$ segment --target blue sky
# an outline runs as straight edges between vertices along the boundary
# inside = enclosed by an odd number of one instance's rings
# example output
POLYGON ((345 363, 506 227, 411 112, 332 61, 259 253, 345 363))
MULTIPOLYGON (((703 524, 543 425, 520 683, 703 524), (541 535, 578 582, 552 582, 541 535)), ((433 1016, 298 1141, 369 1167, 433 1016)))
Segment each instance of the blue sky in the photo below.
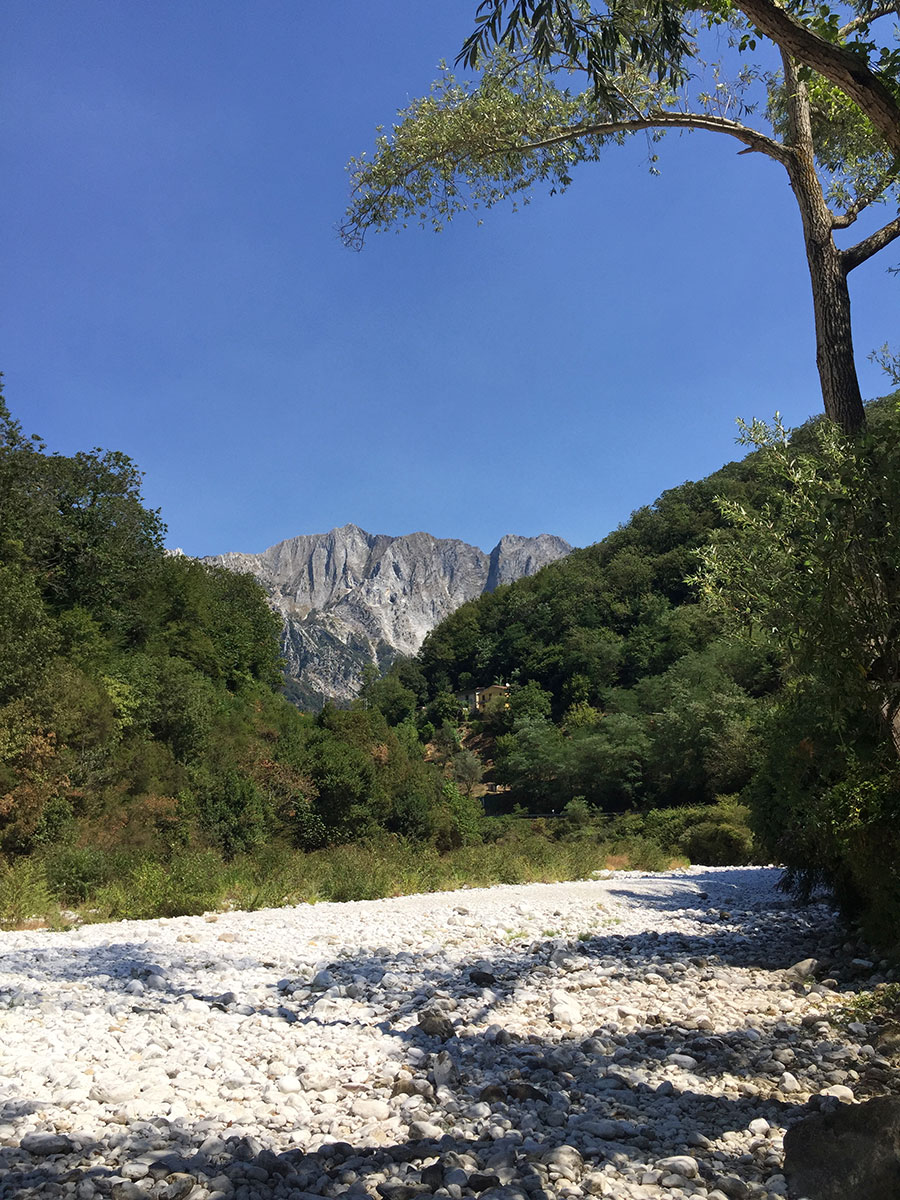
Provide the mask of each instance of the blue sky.
MULTIPOLYGON (((429 86, 440 58, 452 59, 470 26, 475 0, 355 0, 329 7, 298 0, 78 0, 5 0, 0 58, 4 184, 0 192, 4 277, 0 310, 0 362, 12 413, 61 453, 97 445, 125 451, 145 470, 145 497, 168 521, 170 543, 195 554, 261 549, 283 538, 353 522, 373 532, 398 534, 420 529, 490 547, 505 533, 556 533, 581 546, 597 540, 666 488, 707 473, 736 455, 734 418, 782 413, 794 425, 820 409, 809 291, 798 216, 783 171, 715 135, 670 136, 659 149, 661 177, 648 175, 646 143, 636 140, 580 172, 566 196, 537 196, 526 210, 459 219, 442 235, 416 229, 372 237, 360 255, 343 248, 335 231, 348 199, 347 159, 372 146, 373 129, 429 86)), ((885 271, 896 258, 876 258, 852 274, 855 338, 864 395, 883 394, 888 382, 865 354, 895 335, 898 285, 885 271)))

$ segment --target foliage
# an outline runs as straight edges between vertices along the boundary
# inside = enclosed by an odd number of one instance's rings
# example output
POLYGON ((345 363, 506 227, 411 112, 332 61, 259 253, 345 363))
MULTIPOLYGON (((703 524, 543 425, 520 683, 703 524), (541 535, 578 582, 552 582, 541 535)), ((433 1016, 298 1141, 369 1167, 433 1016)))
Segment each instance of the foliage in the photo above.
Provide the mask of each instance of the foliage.
POLYGON ((44 875, 39 863, 26 859, 4 866, 0 865, 0 927, 16 926, 30 918, 43 917, 50 909, 51 899, 44 875))
MULTIPOLYGON (((445 805, 441 770, 427 763, 414 725, 421 679, 416 663, 399 664, 396 675, 369 681, 364 708, 347 713, 328 708, 316 719, 299 714, 280 694, 279 623, 254 579, 162 551, 163 522, 140 501, 140 472, 122 453, 95 450, 70 457, 47 453, 39 439, 28 439, 0 399, 0 862, 41 850, 51 855, 59 892, 71 897, 104 888, 110 913, 163 910, 167 887, 187 905, 188 885, 174 876, 174 864, 214 850, 231 860, 281 839, 303 850, 363 838, 393 825, 401 828, 418 805, 416 836, 429 837, 445 805), (88 847, 143 855, 137 864, 123 860, 117 878, 96 878, 88 847)), ((468 762, 461 774, 472 787, 476 774, 468 762)))
POLYGON ((743 438, 761 449, 759 460, 769 483, 766 502, 754 507, 727 501, 721 505, 732 526, 720 532, 702 557, 698 579, 710 603, 737 636, 765 637, 781 659, 785 685, 766 721, 760 766, 747 792, 762 843, 790 869, 789 883, 804 891, 822 881, 834 885, 845 904, 879 926, 883 939, 900 913, 900 883, 897 878, 897 819, 900 814, 900 651, 898 645, 900 602, 900 463, 896 439, 897 399, 874 410, 866 438, 852 441, 824 419, 790 439, 778 420, 770 427, 757 422, 743 430, 743 438))
POLYGON ((715 807, 666 810, 664 821, 655 814, 629 814, 609 822, 588 809, 575 820, 539 822, 507 817, 485 822, 479 805, 448 784, 442 795, 443 831, 450 834, 445 848, 382 833, 365 842, 302 853, 276 837, 254 851, 227 858, 219 850, 183 848, 163 857, 138 850, 51 846, 0 870, 0 924, 16 925, 31 917, 51 918, 60 905, 66 910, 56 920, 148 919, 238 907, 248 909, 305 902, 351 900, 463 887, 587 878, 604 867, 656 870, 684 861, 683 842, 693 829, 708 821, 721 828, 731 822, 747 833, 740 809, 728 800, 715 807))
POLYGON ((346 245, 360 249, 369 230, 382 231, 415 222, 439 231, 460 212, 488 209, 507 199, 526 202, 535 184, 560 193, 570 185, 577 167, 600 160, 604 149, 638 133, 658 141, 669 129, 703 130, 737 140, 746 152, 763 153, 782 167, 800 210, 814 299, 818 363, 825 411, 850 432, 865 422, 853 356, 847 274, 900 236, 900 215, 843 251, 834 242, 832 232, 850 227, 871 204, 900 202, 900 54, 893 45, 895 8, 795 7, 790 15, 773 0, 726 0, 700 6, 675 6, 667 0, 640 0, 597 6, 576 0, 486 0, 478 8, 477 26, 460 56, 478 77, 460 82, 446 68, 427 95, 402 110, 388 135, 379 129, 373 155, 351 160, 352 196, 342 232, 346 245), (765 38, 770 55, 781 59, 781 71, 760 67, 747 58, 765 38), (731 53, 723 55, 719 33, 726 33, 731 53))

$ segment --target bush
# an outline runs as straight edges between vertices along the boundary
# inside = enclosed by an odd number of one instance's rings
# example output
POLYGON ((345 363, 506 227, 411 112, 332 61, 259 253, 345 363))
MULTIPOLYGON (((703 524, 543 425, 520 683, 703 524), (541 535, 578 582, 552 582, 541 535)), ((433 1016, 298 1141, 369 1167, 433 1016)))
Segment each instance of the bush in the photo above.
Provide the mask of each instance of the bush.
POLYGON ((52 902, 42 864, 34 858, 20 860, 0 868, 0 926, 14 927, 33 917, 43 917, 49 910, 52 902))
POLYGON ((124 879, 111 882, 98 890, 95 901, 103 914, 111 919, 152 919, 185 915, 198 915, 216 908, 224 891, 223 862, 214 851, 190 851, 174 856, 169 865, 149 859, 141 860, 124 879))
POLYGON ((446 851, 469 845, 480 844, 482 840, 483 812, 481 801, 470 795, 463 795, 454 783, 448 782, 443 786, 442 801, 438 808, 434 822, 433 840, 439 850, 446 851))
POLYGON ((67 846, 54 849, 45 853, 42 860, 48 887, 54 899, 62 905, 70 907, 86 902, 96 893, 99 888, 126 874, 129 869, 129 856, 124 853, 112 853, 93 847, 71 847, 67 846))
POLYGON ((753 855, 753 839, 750 830, 746 827, 724 821, 707 820, 700 823, 683 838, 681 844, 685 854, 694 862, 709 866, 742 865, 749 863, 753 855))

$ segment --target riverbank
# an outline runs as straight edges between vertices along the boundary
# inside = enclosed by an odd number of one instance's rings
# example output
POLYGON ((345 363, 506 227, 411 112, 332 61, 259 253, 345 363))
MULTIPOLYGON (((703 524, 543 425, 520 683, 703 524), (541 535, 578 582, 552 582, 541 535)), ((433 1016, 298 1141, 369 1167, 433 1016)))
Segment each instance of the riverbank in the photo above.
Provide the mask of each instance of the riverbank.
POLYGON ((20 931, 0 935, 0 1196, 112 1196, 117 1200, 255 1200, 307 1193, 406 1200, 418 1195, 505 1197, 509 1200, 606 1195, 624 1198, 782 1196, 781 1139, 785 1127, 824 1101, 862 1099, 892 1087, 891 1063, 877 1051, 875 1025, 837 1019, 852 994, 888 977, 859 955, 825 902, 802 907, 775 891, 775 868, 694 868, 658 875, 623 872, 601 881, 488 888, 378 900, 89 926, 63 933, 20 931))

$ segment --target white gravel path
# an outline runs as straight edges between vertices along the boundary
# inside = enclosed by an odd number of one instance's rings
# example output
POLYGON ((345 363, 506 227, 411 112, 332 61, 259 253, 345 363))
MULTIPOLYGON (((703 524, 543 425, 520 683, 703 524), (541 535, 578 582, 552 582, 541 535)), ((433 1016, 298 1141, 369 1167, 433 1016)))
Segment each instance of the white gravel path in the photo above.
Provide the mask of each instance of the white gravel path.
POLYGON ((579 1196, 731 1198, 786 1195, 780 1142, 785 1126, 816 1105, 855 1100, 892 1087, 891 1063, 877 1053, 875 1026, 833 1024, 842 990, 880 981, 879 964, 860 960, 825 903, 801 907, 773 890, 779 874, 774 868, 693 868, 662 875, 617 872, 610 880, 469 890, 384 900, 81 927, 68 933, 0 933, 0 1197, 111 1196, 116 1200, 255 1200, 322 1195, 408 1200, 415 1196, 525 1200, 579 1196), (787 968, 809 957, 820 961, 815 974, 787 968))

